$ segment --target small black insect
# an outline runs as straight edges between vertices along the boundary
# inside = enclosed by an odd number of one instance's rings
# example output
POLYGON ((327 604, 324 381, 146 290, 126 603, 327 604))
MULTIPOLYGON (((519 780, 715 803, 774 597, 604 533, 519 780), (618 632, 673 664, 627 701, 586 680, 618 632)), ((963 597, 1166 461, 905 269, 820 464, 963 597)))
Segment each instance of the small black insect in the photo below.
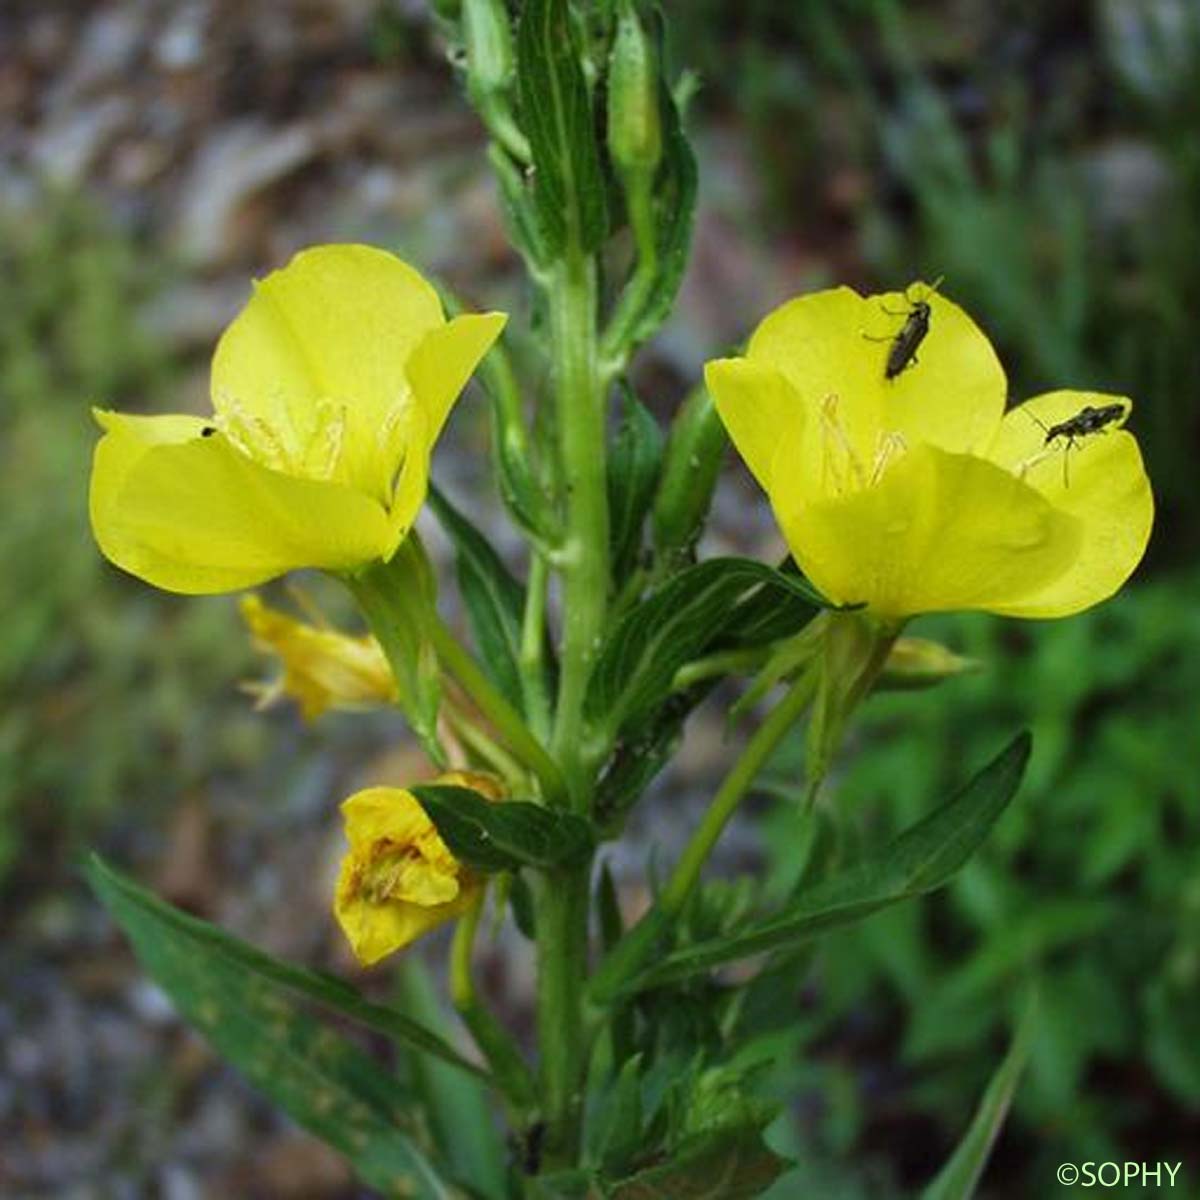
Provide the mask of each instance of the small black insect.
POLYGON ((215 426, 208 425, 203 427, 201 431, 201 437, 206 438, 213 436, 217 431, 215 426))
POLYGON ((916 352, 930 331, 932 311, 927 297, 937 289, 941 281, 940 276, 921 298, 912 300, 905 291, 905 299, 909 307, 903 310, 884 309, 889 315, 906 317, 900 331, 890 338, 869 338, 869 340, 886 340, 891 342, 885 365, 885 379, 889 381, 917 362, 916 352))
POLYGON ((1085 405, 1076 415, 1048 427, 1032 411, 1028 413, 1044 432, 1044 446, 1048 447, 1059 439, 1064 439, 1064 486, 1069 486, 1068 469, 1068 455, 1077 443, 1077 439, 1100 432, 1127 417, 1129 409, 1127 403, 1117 402, 1100 406, 1085 405))
POLYGON ((1125 416, 1127 411, 1126 404, 1114 403, 1098 407, 1089 405, 1085 406, 1073 417, 1049 427, 1045 427, 1045 446, 1059 438, 1066 438, 1068 449, 1073 446, 1077 438, 1098 432, 1125 416))

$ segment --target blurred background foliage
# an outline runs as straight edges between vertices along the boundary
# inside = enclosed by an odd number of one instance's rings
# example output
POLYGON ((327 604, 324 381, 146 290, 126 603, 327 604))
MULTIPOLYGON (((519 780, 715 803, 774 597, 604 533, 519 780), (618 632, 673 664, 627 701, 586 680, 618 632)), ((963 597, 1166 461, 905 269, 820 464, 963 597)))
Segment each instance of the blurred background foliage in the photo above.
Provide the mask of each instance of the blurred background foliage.
MULTIPOLYGON (((916 630, 978 660, 981 669, 926 693, 878 696, 860 719, 829 804, 807 825, 797 815, 799 747, 763 783, 745 861, 778 894, 793 886, 806 863, 886 838, 952 790, 1021 724, 1035 731, 1035 757, 1023 792, 990 844, 946 892, 825 940, 817 957, 765 973, 741 1017, 757 1030, 746 1060, 769 1089, 797 1100, 776 1134, 803 1162, 780 1195, 888 1196, 929 1176, 953 1143, 1001 1050, 1025 981, 1041 981, 1040 1037, 992 1176, 993 1195, 1048 1195, 1058 1161, 1185 1159, 1186 1195, 1200 1182, 1200 775, 1195 744, 1199 689, 1200 361, 1193 327, 1200 304, 1200 9, 1186 0, 1065 0, 1061 3, 862 0, 668 0, 673 60, 699 72, 691 119, 701 147, 702 201, 695 268, 673 326, 639 366, 639 388, 665 417, 703 358, 736 341, 778 297, 831 282, 890 286, 934 277, 995 336, 1015 399, 1063 385, 1129 393, 1160 510, 1149 557, 1134 583, 1106 606, 1066 622, 1016 624, 973 615, 925 619, 916 630)), ((16 999, 0 1005, 10 1082, 0 1085, 4 1140, 41 1133, 52 1152, 64 1122, 86 1139, 98 1101, 65 1108, 54 1058, 29 1049, 52 1034, 38 1023, 40 964, 112 952, 90 922, 77 934, 60 906, 92 907, 69 882, 79 847, 99 841, 145 863, 178 849, 178 806, 238 789, 251 793, 221 836, 271 858, 303 826, 335 844, 330 781, 361 765, 368 736, 335 718, 311 737, 287 717, 264 723, 234 689, 255 668, 228 601, 181 602, 127 581, 99 560, 85 519, 92 402, 165 412, 202 399, 206 346, 240 299, 245 278, 301 242, 356 236, 395 243, 468 293, 510 296, 514 269, 496 225, 472 127, 419 4, 393 3, 297 5, 294 42, 267 39, 225 5, 174 6, 205 15, 199 53, 188 59, 179 20, 157 33, 185 106, 207 105, 209 180, 225 181, 187 226, 188 165, 168 162, 142 189, 98 156, 69 173, 13 148, 47 122, 33 101, 13 105, 0 144, 32 184, 0 191, 0 928, 16 999), (229 221, 214 234, 205 222, 224 203, 229 221), (366 83, 338 110, 346 78, 366 83)), ((168 1109, 190 1135, 169 1144, 112 1139, 67 1181, 150 1179, 138 1154, 192 1161, 204 1195, 251 1194, 266 1176, 226 1175, 259 1125, 203 1142, 195 1097, 168 1109)), ((718 499, 712 545, 766 554, 771 522, 732 460, 718 499)), ((33 68, 0 51, 4 94, 53 95, 57 59, 37 49, 34 7, 14 4, 0 34, 23 32, 33 68)), ((486 435, 462 416, 442 463, 443 477, 478 509, 495 508, 476 464, 486 435)), ((222 911, 206 889, 238 887, 248 851, 208 854, 184 900, 222 911)), ((304 1177, 271 1195, 354 1195, 344 1175, 302 1157, 304 1177)), ((82 45, 102 20, 150 11, 132 1, 81 6, 60 23, 82 45)), ((63 1176, 32 1160, 0 1184, 20 1195, 67 1194, 63 1176)), ((291 911, 310 955, 325 946, 319 886, 291 911)), ((711 752, 664 787, 709 789, 721 762, 711 752)), ((126 1088, 118 1050, 106 1077, 144 1113, 146 1078, 126 1088)), ((258 888, 263 907, 277 912, 284 876, 258 888)), ((720 713, 698 737, 721 737, 720 713)))

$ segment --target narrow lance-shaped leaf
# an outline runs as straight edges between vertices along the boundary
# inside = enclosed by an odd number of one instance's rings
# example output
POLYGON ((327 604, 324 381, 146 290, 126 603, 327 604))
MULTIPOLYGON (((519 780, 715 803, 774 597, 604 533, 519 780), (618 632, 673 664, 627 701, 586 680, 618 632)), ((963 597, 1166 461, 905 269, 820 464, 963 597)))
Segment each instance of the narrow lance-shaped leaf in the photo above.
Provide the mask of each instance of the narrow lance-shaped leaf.
POLYGON ((295 996, 264 973, 248 969, 236 959, 213 952, 205 940, 187 936, 97 858, 87 868, 90 882, 131 940, 139 960, 180 1011, 228 1059, 300 1125, 345 1155, 365 1184, 385 1195, 443 1200, 453 1193, 407 1132, 411 1125, 411 1108, 393 1076, 377 1067, 359 1047, 318 1023, 300 1007, 295 996))
POLYGON ((394 1009, 368 1001, 354 987, 335 976, 279 960, 214 925, 173 907, 94 855, 85 867, 88 881, 130 937, 135 926, 142 937, 178 945, 198 961, 248 977, 253 976, 339 1014, 384 1035, 408 1049, 430 1055, 469 1074, 487 1080, 487 1073, 460 1055, 448 1042, 394 1009))
POLYGON ((945 1166, 921 1194, 921 1200, 969 1200, 974 1194, 1006 1117, 1024 1070, 1037 1026, 1037 1001, 1033 996, 1027 1006, 1008 1053, 988 1085, 969 1128, 945 1166))
POLYGON ((752 924, 734 934, 710 940, 675 951, 620 991, 641 990, 685 977, 743 957, 796 944, 831 929, 854 923, 889 905, 943 887, 983 841, 1016 792, 1030 754, 1030 735, 1022 733, 951 800, 867 859, 800 893, 796 899, 770 918, 752 924))
POLYGON ((533 184, 536 209, 546 250, 557 257, 573 237, 585 254, 597 248, 607 236, 608 221, 604 179, 599 158, 591 99, 582 68, 567 0, 526 0, 521 13, 517 38, 517 77, 521 124, 529 140, 534 166, 533 184))
POLYGON ((759 562, 738 558, 712 559, 683 571, 642 602, 620 621, 603 646, 589 685, 584 708, 589 720, 618 732, 650 714, 669 692, 677 670, 704 650, 729 628, 738 611, 736 603, 754 589, 764 585, 784 597, 798 597, 815 606, 827 604, 802 578, 785 575, 759 562))
POLYGON ((467 865, 484 872, 510 871, 526 865, 545 870, 569 866, 586 859, 594 840, 589 822, 571 812, 522 801, 490 803, 470 789, 445 785, 419 785, 411 788, 451 852, 467 865))

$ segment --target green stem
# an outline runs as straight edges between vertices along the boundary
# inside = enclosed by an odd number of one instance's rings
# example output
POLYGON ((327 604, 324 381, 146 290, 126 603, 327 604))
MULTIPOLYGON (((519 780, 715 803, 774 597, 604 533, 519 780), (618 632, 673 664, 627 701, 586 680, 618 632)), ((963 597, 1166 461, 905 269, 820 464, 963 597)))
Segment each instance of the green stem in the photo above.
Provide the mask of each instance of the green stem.
POLYGON ((660 937, 682 910, 699 881, 702 868, 728 822, 768 758, 811 702, 816 682, 813 672, 805 672, 757 729, 721 785, 683 853, 655 906, 632 928, 600 966, 592 979, 591 994, 596 1003, 605 1003, 620 993, 622 985, 639 972, 658 945, 660 937))
POLYGON ((589 800, 583 714, 584 696, 604 628, 609 578, 609 522, 605 457, 605 401, 596 366, 596 283, 594 262, 572 246, 554 270, 549 297, 561 462, 566 498, 566 535, 559 560, 563 579, 563 629, 560 684, 552 750, 563 770, 573 808, 585 811, 589 800))
MULTIPOLYGON (((567 782, 567 801, 575 811, 586 813, 591 805, 593 762, 586 749, 584 703, 588 683, 604 630, 609 583, 609 523, 605 453, 606 432, 604 394, 597 367, 597 304, 596 267, 572 234, 563 259, 553 267, 548 288, 561 478, 566 500, 566 525, 561 554, 554 559, 562 575, 563 617, 560 675, 552 749, 567 782)), ((541 1090, 546 1128, 546 1156, 548 1165, 576 1166, 580 1143, 585 1061, 583 989, 587 969, 589 864, 543 877, 537 899, 537 1024, 541 1058, 541 1090)))
POLYGON ((575 1166, 579 1149, 586 1037, 583 1024, 583 991, 587 968, 588 894, 589 869, 544 876, 537 899, 537 940, 538 960, 537 995, 538 1037, 541 1055, 540 1084, 544 1118, 546 1123, 545 1162, 547 1166, 575 1166))
POLYGON ((502 735, 513 753, 537 776, 547 800, 552 803, 563 795, 563 779, 558 767, 530 731, 521 716, 491 682, 471 656, 439 618, 433 613, 429 625, 430 636, 439 659, 485 716, 502 735))
POLYGON ((471 959, 474 941, 483 906, 484 892, 482 888, 456 924, 450 960, 450 989, 452 1002, 491 1067, 495 1081, 504 1094, 510 1120, 518 1128, 524 1127, 536 1105, 536 1094, 533 1079, 528 1067, 511 1036, 476 995, 471 969, 471 959))
POLYGON ((545 556, 533 547, 530 560, 519 652, 519 668, 525 705, 531 727, 538 738, 547 738, 551 727, 549 700, 546 691, 544 651, 546 634, 545 619, 549 566, 545 556))
POLYGON ((465 750, 503 778, 511 794, 520 795, 527 782, 527 772, 505 749, 500 746, 476 723, 450 703, 443 703, 442 715, 465 750))
POLYGON ((678 862, 660 898, 659 905, 669 916, 678 915, 696 887, 704 864, 725 827, 767 760, 810 703, 815 689, 816 679, 812 672, 805 671, 792 685, 790 689, 755 732, 719 788, 678 862))
POLYGON ((774 643, 761 646, 717 652, 686 664, 677 671, 672 682, 672 691, 685 690, 699 682, 719 676, 752 672, 762 666, 769 658, 774 648, 774 643))
POLYGON ((626 198, 629 221, 633 232, 637 257, 634 271, 622 294, 603 337, 600 362, 604 378, 611 379, 623 369, 631 354, 637 322, 657 280, 658 260, 652 200, 652 175, 634 177, 627 181, 626 198))

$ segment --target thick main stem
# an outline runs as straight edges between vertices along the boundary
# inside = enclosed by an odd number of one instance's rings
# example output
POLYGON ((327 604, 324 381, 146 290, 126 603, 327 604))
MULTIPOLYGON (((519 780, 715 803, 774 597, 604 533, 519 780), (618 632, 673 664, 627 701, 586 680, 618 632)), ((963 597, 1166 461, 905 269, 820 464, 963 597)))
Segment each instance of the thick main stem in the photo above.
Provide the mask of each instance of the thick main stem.
POLYGON ((587 684, 601 637, 607 604, 609 527, 605 457, 605 410, 597 363, 595 266, 591 259, 572 248, 555 269, 549 295, 562 475, 566 494, 566 534, 560 557, 563 586, 563 622, 560 682, 553 749, 566 777, 573 807, 583 811, 588 803, 587 758, 584 747, 583 704, 587 684))
MULTIPOLYGON (((566 780, 568 804, 578 813, 590 810, 593 764, 587 751, 584 706, 587 685, 604 628, 609 580, 604 396, 597 365, 597 307, 595 263, 572 241, 549 281, 549 302, 561 472, 566 498, 565 536, 559 561, 563 584, 563 619, 560 678, 552 750, 566 780)), ((546 1155, 548 1164, 575 1165, 579 1150, 584 1064, 583 988, 587 970, 589 862, 573 869, 544 876, 537 902, 538 979, 537 1018, 541 1056, 541 1088, 546 1126, 546 1155)))

